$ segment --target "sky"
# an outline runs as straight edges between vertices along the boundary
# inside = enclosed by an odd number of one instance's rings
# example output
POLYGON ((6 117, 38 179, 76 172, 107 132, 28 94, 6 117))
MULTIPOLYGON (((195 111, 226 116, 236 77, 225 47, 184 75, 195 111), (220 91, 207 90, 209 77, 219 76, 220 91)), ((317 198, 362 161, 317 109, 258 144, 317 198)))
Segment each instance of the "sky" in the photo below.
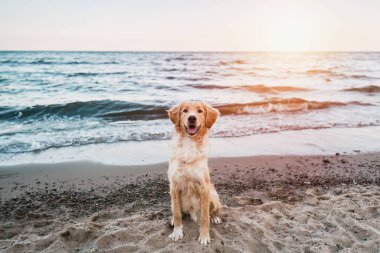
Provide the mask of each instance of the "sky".
POLYGON ((380 0, 194 0, 190 1, 170 0, 10 0, 0 0, 0 50, 73 50, 96 51, 380 51, 380 0))

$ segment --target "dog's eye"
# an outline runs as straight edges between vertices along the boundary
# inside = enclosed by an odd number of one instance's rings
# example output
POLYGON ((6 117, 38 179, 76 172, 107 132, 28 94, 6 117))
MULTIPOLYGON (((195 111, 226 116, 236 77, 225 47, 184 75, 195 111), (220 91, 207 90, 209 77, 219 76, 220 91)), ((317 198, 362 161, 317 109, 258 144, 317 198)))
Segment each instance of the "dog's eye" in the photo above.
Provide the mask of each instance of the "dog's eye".
POLYGON ((184 109, 183 112, 186 113, 188 112, 188 109, 184 109))
POLYGON ((198 113, 202 113, 204 112, 200 109, 199 108, 198 113))

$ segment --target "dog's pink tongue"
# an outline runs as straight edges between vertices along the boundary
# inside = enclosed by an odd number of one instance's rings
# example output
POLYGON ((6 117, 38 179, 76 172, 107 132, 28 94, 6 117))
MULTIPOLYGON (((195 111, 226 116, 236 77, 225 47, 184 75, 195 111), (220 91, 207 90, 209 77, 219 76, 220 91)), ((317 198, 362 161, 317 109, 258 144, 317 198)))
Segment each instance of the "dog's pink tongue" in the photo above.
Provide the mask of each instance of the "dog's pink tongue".
POLYGON ((188 129, 188 133, 191 134, 195 134, 196 132, 196 127, 189 127, 188 129))

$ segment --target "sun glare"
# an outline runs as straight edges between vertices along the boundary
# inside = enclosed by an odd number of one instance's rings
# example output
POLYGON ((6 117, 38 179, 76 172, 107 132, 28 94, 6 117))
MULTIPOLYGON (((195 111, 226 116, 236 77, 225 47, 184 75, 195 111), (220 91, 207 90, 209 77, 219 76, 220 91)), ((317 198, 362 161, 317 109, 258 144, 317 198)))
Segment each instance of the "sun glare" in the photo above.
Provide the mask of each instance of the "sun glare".
POLYGON ((269 26, 266 31, 269 47, 274 51, 305 51, 312 50, 312 46, 313 38, 316 32, 312 30, 311 24, 304 21, 306 21, 305 17, 301 17, 296 15, 288 15, 284 16, 281 16, 272 22, 268 24, 269 26))

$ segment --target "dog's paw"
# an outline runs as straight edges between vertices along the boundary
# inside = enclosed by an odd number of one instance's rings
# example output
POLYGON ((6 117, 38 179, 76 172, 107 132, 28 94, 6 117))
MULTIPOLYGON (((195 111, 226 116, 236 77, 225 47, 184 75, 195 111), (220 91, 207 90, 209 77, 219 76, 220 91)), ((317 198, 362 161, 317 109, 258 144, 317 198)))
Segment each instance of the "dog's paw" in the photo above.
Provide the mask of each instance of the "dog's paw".
POLYGON ((221 224, 222 223, 222 219, 220 217, 216 216, 212 217, 210 219, 213 224, 221 224))
POLYGON ((183 238, 183 235, 182 226, 178 227, 176 227, 174 228, 172 233, 169 236, 169 238, 173 241, 177 241, 183 238))
POLYGON ((202 245, 206 245, 210 243, 211 241, 210 237, 209 232, 205 233, 201 233, 198 239, 198 243, 199 241, 202 245))

